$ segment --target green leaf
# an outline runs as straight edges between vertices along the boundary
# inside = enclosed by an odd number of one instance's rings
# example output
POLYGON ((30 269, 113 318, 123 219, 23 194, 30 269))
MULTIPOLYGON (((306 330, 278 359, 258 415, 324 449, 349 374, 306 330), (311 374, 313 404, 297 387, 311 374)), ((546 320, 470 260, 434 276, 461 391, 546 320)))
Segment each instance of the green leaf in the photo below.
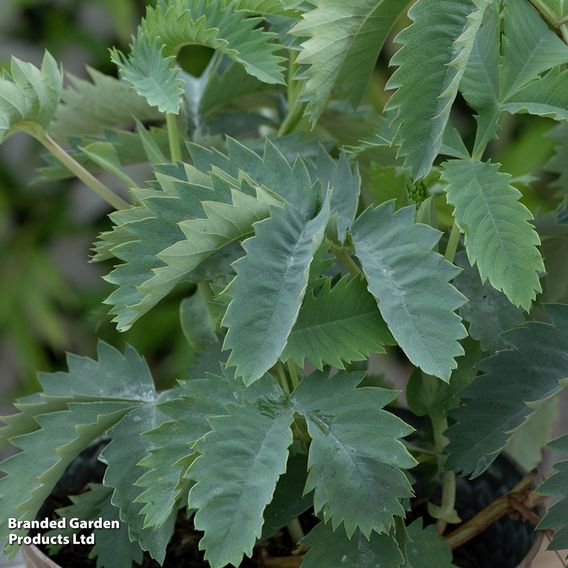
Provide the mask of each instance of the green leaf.
POLYGON ((547 137, 553 140, 555 144, 555 154, 551 157, 549 161, 545 166, 545 170, 553 174, 558 178, 554 182, 554 186, 559 188, 565 195, 568 191, 568 125, 564 124, 560 124, 551 129, 547 134, 547 137))
POLYGON ((141 513, 142 505, 135 501, 142 491, 135 483, 144 472, 139 463, 149 452, 152 447, 151 439, 143 436, 144 433, 154 429, 168 418, 153 404, 146 404, 136 409, 123 419, 110 431, 111 441, 102 451, 99 459, 107 464, 103 485, 113 488, 112 504, 120 510, 120 518, 128 525, 130 540, 138 542, 142 549, 149 552, 151 556, 161 564, 164 560, 167 546, 173 533, 176 515, 174 510, 162 525, 155 529, 145 528, 141 513))
POLYGON ((138 94, 146 99, 150 106, 157 107, 160 112, 165 113, 178 114, 182 102, 183 90, 183 82, 179 77, 178 71, 172 65, 176 58, 172 56, 167 57, 163 55, 164 48, 156 38, 152 41, 143 36, 133 38, 130 54, 128 58, 116 49, 111 49, 111 60, 118 66, 121 78, 132 85, 138 94))
POLYGON ((228 156, 192 144, 190 148, 194 165, 160 166, 156 174, 161 188, 153 190, 141 190, 136 192, 143 206, 136 210, 115 212, 111 216, 116 225, 113 231, 102 234, 97 249, 104 253, 110 251, 124 263, 115 268, 105 279, 118 287, 105 302, 113 306, 111 312, 119 330, 124 331, 165 296, 182 280, 191 280, 191 275, 203 262, 228 245, 241 240, 253 233, 252 224, 269 216, 271 207, 284 201, 303 215, 313 211, 313 204, 317 194, 304 163, 298 159, 292 167, 284 156, 267 140, 263 156, 258 155, 236 141, 228 139, 228 156))
POLYGON ((148 120, 159 120, 163 118, 157 109, 150 107, 144 98, 138 95, 131 85, 101 73, 91 68, 87 68, 90 81, 80 79, 72 75, 68 75, 69 85, 62 92, 62 100, 58 107, 54 118, 49 127, 49 132, 57 138, 63 140, 71 136, 77 136, 89 134, 102 134, 105 129, 122 127, 133 124, 133 116, 141 121, 148 120))
POLYGON ((442 145, 443 136, 455 98, 486 9, 490 4, 490 0, 453 0, 441 3, 436 0, 418 0, 408 14, 414 23, 397 36, 397 40, 402 46, 390 62, 398 67, 386 86, 390 89, 397 89, 387 104, 387 109, 398 109, 397 122, 399 126, 396 139, 400 146, 399 155, 405 156, 405 164, 417 179, 427 175, 442 145), (416 84, 420 84, 420 97, 416 96, 416 84))
POLYGON ((468 63, 460 84, 460 90, 468 104, 476 111, 477 130, 474 146, 474 155, 478 155, 485 147, 490 140, 497 136, 499 125, 501 93, 499 58, 500 35, 499 7, 497 1, 488 10, 484 21, 476 37, 468 63))
POLYGON ((349 540, 342 531, 334 532, 328 524, 321 522, 303 539, 302 544, 307 545, 310 549, 302 562, 302 568, 317 568, 343 566, 351 566, 359 568, 398 568, 404 566, 404 559, 395 538, 385 534, 372 534, 369 540, 358 531, 349 540))
POLYGON ((346 154, 342 153, 338 161, 333 160, 323 148, 319 148, 318 156, 316 164, 318 178, 323 188, 331 190, 331 215, 335 216, 338 239, 343 243, 356 215, 361 189, 361 180, 358 169, 353 170, 350 165, 346 154))
POLYGON ((12 57, 10 71, 0 76, 0 143, 14 133, 22 130, 30 132, 35 127, 46 129, 52 121, 60 100, 63 86, 63 76, 56 62, 50 54, 46 52, 40 69, 31 64, 12 57))
POLYGON ((296 60, 301 66, 298 78, 306 81, 302 97, 308 102, 306 112, 313 126, 317 122, 333 90, 337 97, 348 101, 354 106, 358 105, 366 88, 379 54, 395 22, 406 6, 403 2, 396 0, 314 0, 314 8, 302 15, 302 20, 291 30, 292 34, 304 40, 296 60))
POLYGON ((180 321, 183 332, 189 345, 194 353, 205 351, 213 344, 217 343, 218 339, 216 334, 214 325, 210 316, 205 302, 200 294, 197 291, 194 295, 183 300, 180 305, 180 321))
POLYGON ((455 311, 465 303, 465 299, 449 282, 458 274, 458 270, 432 249, 439 241, 440 233, 428 226, 414 223, 415 211, 413 207, 406 207, 395 212, 392 200, 375 208, 368 208, 356 221, 351 232, 356 254, 360 261, 368 283, 368 288, 378 301, 379 309, 391 332, 410 360, 426 372, 447 381, 456 365, 455 358, 463 354, 463 350, 458 341, 466 336, 466 331, 455 311))
POLYGON ((224 0, 197 0, 189 5, 183 0, 173 0, 166 6, 148 7, 146 16, 141 25, 139 33, 143 36, 155 39, 159 44, 164 46, 164 54, 176 56, 182 47, 192 44, 203 45, 221 52, 243 66, 248 73, 262 81, 271 84, 284 84, 282 62, 286 59, 275 54, 279 47, 275 40, 276 34, 263 31, 260 25, 263 19, 247 16, 246 12, 239 10, 235 3, 224 0))
MULTIPOLYGON (((553 539, 549 547, 550 550, 564 550, 568 548, 568 464, 568 460, 555 464, 556 473, 540 485, 538 489, 539 493, 546 496, 559 497, 561 500, 550 506, 547 513, 537 527, 537 529, 544 530, 554 529, 556 531, 553 539)), ((568 436, 564 436, 552 442, 547 446, 552 450, 567 455, 568 453, 568 436)))
POLYGON ((408 560, 412 568, 430 568, 435 565, 438 568, 452 568, 455 566, 452 562, 452 552, 441 537, 437 534, 435 524, 423 528, 423 519, 419 518, 407 527, 408 540, 407 545, 408 560))
POLYGON ((339 368, 344 368, 344 363, 366 360, 370 353, 385 353, 384 344, 391 344, 393 340, 378 310, 373 296, 368 293, 363 278, 344 277, 332 287, 330 279, 325 279, 323 285, 317 294, 312 290, 307 294, 294 327, 288 338, 287 344, 281 358, 285 361, 290 359, 303 368, 305 359, 320 370, 324 364, 339 368))
POLYGON ((178 504, 189 484, 189 479, 186 474, 188 468, 196 457, 194 444, 210 431, 209 417, 228 415, 226 407, 227 403, 236 403, 253 402, 260 398, 278 398, 281 392, 271 376, 266 376, 252 386, 247 388, 227 370, 223 375, 207 375, 203 378, 180 382, 180 398, 168 400, 158 406, 159 411, 170 417, 167 421, 143 435, 149 440, 149 454, 139 462, 146 470, 135 484, 142 489, 135 501, 144 505, 140 513, 145 515, 145 526, 161 527, 178 504))
POLYGON ((521 325, 525 321, 521 310, 510 303, 506 296, 488 284, 482 282, 477 270, 468 263, 465 252, 460 252, 456 258, 456 264, 464 269, 454 282, 456 287, 469 301, 460 310, 460 314, 469 325, 469 335, 479 341, 484 351, 491 353, 507 347, 501 335, 502 332, 521 325))
POLYGON ((447 201, 454 206, 454 216, 457 224, 465 235, 465 243, 470 263, 477 265, 482 282, 488 280, 494 288, 503 292, 513 304, 528 311, 532 301, 541 290, 538 273, 544 270, 542 258, 536 246, 541 242, 530 222, 533 218, 529 210, 519 202, 520 192, 510 185, 511 176, 499 171, 499 165, 472 160, 447 161, 443 166, 442 178, 446 183, 447 201))
POLYGON ((397 398, 398 392, 377 388, 356 388, 363 378, 361 374, 340 373, 330 378, 316 372, 303 380, 291 398, 296 410, 304 416, 312 440, 309 453, 309 473, 305 491, 314 491, 314 506, 316 513, 323 512, 324 522, 330 521, 334 530, 343 523, 348 537, 351 538, 357 529, 369 539, 372 531, 385 532, 392 526, 395 516, 403 517, 405 513, 400 500, 411 496, 410 484, 403 470, 414 466, 415 462, 399 439, 413 431, 409 426, 382 408, 397 398))
MULTIPOLYGON (((131 542, 128 533, 128 528, 124 523, 120 523, 120 528, 116 530, 95 529, 93 532, 95 536, 95 544, 89 554, 89 559, 97 558, 96 568, 123 568, 134 563, 141 564, 143 559, 143 551, 136 542, 131 542)), ((112 490, 99 484, 89 484, 89 490, 76 496, 70 496, 71 505, 55 510, 60 518, 71 519, 80 519, 84 521, 94 521, 101 518, 107 521, 116 521, 120 522, 118 510, 110 501, 112 490)), ((65 529, 57 529, 47 532, 47 536, 55 536, 59 535, 71 538, 76 531, 67 525, 65 529)), ((49 552, 54 553, 54 548, 60 549, 62 547, 51 547, 49 552)))
MULTIPOLYGON (((541 78, 531 82, 504 100, 500 108, 512 114, 526 113, 538 116, 549 117, 558 121, 564 121, 568 119, 568 96, 566 88, 568 84, 568 71, 554 68, 541 78)), ((568 46, 564 47, 568 50, 568 46)))
POLYGON ((92 161, 99 166, 102 170, 112 174, 122 181, 127 188, 132 188, 136 187, 137 183, 125 173, 121 163, 118 151, 112 143, 108 142, 94 142, 82 148, 83 153, 92 161))
POLYGON ((229 288, 231 301, 222 323, 228 329, 223 349, 231 349, 228 365, 236 367, 236 372, 248 385, 257 380, 277 362, 285 347, 287 339, 297 319, 308 282, 309 269, 314 255, 322 241, 330 213, 329 196, 314 219, 307 218, 287 204, 282 208, 274 209, 270 218, 255 225, 255 237, 242 243, 247 255, 233 264, 236 276, 229 288))
POLYGON ((230 406, 229 415, 210 419, 212 430, 196 447, 200 455, 188 473, 196 483, 189 493, 189 506, 198 510, 194 518, 196 529, 206 532, 199 544, 212 568, 223 568, 228 564, 239 565, 244 554, 250 557, 257 539, 261 536, 264 509, 272 499, 278 479, 285 471, 289 447, 292 443, 292 410, 288 409, 270 414, 251 404, 230 406), (231 467, 221 467, 225 462, 231 467))
POLYGON ((552 323, 529 322, 527 326, 510 330, 501 336, 509 347, 482 361, 477 366, 484 373, 460 394, 465 403, 453 413, 456 423, 446 432, 450 440, 448 466, 455 470, 475 477, 484 472, 497 457, 515 430, 530 416, 534 408, 558 394, 568 382, 568 368, 565 353, 568 336, 568 305, 547 305, 546 311, 552 323))
POLYGON ((504 38, 503 42, 504 70, 504 98, 507 99, 545 71, 557 66, 568 62, 568 47, 550 28, 530 2, 526 0, 519 1, 509 0, 504 11, 504 38))
POLYGON ((273 536, 281 529, 312 507, 313 501, 313 494, 304 494, 307 472, 307 457, 298 453, 289 457, 286 467, 286 471, 279 479, 272 500, 264 512, 264 520, 261 539, 265 540, 273 536))
MULTIPOLYGON (((70 403, 69 409, 35 417, 39 429, 12 439, 11 444, 22 451, 0 463, 0 469, 7 475, 0 480, 0 507, 3 513, 0 523, 0 539, 7 543, 9 534, 15 531, 8 529, 7 519, 12 518, 24 521, 31 521, 36 517, 44 501, 50 494, 66 469, 77 456, 97 438, 118 421, 130 410, 131 406, 126 403, 112 402, 70 403)), ((20 534, 24 534, 28 531, 16 531, 20 534)), ((10 553, 16 552, 11 548, 10 553)))

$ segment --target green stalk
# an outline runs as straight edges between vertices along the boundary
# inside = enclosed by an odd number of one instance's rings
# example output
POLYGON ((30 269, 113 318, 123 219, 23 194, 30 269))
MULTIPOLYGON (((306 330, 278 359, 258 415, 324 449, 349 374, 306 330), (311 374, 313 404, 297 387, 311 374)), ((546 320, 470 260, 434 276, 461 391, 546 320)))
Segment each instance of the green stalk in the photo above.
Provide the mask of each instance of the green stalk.
POLYGON ((349 253, 345 248, 338 245, 334 243, 331 246, 331 250, 342 264, 353 276, 357 276, 361 273, 361 269, 359 267, 354 261, 349 253))
MULTIPOLYGON (((454 471, 444 471, 442 477, 442 501, 440 511, 441 518, 437 520, 436 526, 438 534, 443 534, 448 523, 442 518, 448 516, 454 511, 456 495, 456 480, 454 471)), ((443 454, 448 441, 444 434, 448 427, 447 418, 437 419, 432 418, 432 425, 433 429, 436 454, 441 458, 443 454)))
POLYGON ((166 116, 166 120, 170 152, 172 162, 176 162, 182 159, 180 140, 177 122, 177 116, 169 112, 166 116))
POLYGON ((456 254, 460 236, 461 232, 455 221, 454 220, 451 230, 449 238, 444 256, 449 262, 453 262, 456 254))
POLYGON ((80 164, 70 155, 45 131, 33 132, 34 137, 56 158, 76 176, 81 181, 110 205, 117 210, 130 208, 130 206, 127 202, 117 195, 95 177, 85 168, 80 164))
POLYGON ((286 374, 284 367, 282 363, 277 363, 274 368, 276 372, 279 382, 286 395, 290 396, 291 392, 286 374))
POLYGON ((288 114, 279 129, 277 135, 281 137, 286 135, 292 133, 303 117, 304 105, 299 99, 296 99, 289 110, 288 114))

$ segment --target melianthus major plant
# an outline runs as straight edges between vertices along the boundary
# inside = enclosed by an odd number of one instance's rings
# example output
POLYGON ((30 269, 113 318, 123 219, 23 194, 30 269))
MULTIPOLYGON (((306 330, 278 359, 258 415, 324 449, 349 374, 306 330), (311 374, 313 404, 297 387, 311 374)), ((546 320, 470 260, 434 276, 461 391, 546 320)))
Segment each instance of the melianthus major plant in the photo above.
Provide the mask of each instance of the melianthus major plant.
MULTIPOLYGON (((238 566, 259 540, 286 526, 299 538, 296 517, 312 506, 322 522, 301 541, 308 547, 302 567, 452 566, 450 547, 462 538, 458 529, 442 540, 448 524, 459 523, 455 509, 456 474, 475 477, 485 472, 536 408, 561 392, 568 376, 568 307, 561 244, 567 233, 565 155, 568 126, 556 126, 557 154, 550 164, 561 190, 556 210, 534 218, 514 186, 520 182, 487 158, 505 115, 529 113, 564 123, 568 118, 568 7, 552 0, 419 0, 409 9, 410 25, 396 37, 388 101, 382 114, 360 106, 379 53, 407 7, 398 0, 160 0, 148 9, 127 54, 111 50, 121 80, 90 70, 91 82, 72 78, 65 89, 61 70, 48 53, 40 69, 16 59, 0 81, 0 138, 22 131, 36 137, 52 154, 42 175, 53 180, 73 173, 114 207, 112 226, 95 244, 95 261, 114 259, 115 266, 106 278, 115 288, 106 301, 119 330, 127 330, 178 286, 188 291, 179 312, 196 364, 174 389, 158 392, 144 359, 129 346, 123 354, 101 341, 97 360, 69 355, 67 372, 39 376, 42 392, 17 402, 18 413, 6 418, 1 437, 22 451, 0 465, 6 475, 0 482, 0 540, 9 540, 8 518, 32 521, 66 469, 86 447, 106 436, 100 460, 107 465, 104 483, 75 498, 62 515, 122 519, 122 533, 100 532, 94 551, 100 566, 122 568, 141 561, 143 550, 162 563, 179 509, 185 506, 204 535, 200 544, 211 567, 238 566), (364 382, 369 355, 393 351, 397 345, 415 369, 406 389, 409 410, 430 420, 423 439, 398 416, 394 404, 401 392, 364 382), (441 500, 428 506, 437 527, 405 522, 416 470, 434 464, 442 489, 441 500), (202 76, 190 76, 176 64, 182 48, 197 43, 215 51, 202 76), (476 135, 469 149, 450 115, 459 94, 475 113, 476 135), (141 161, 152 165, 153 179, 140 189, 123 168, 141 161), (101 170, 113 174, 129 188, 128 202, 93 176, 101 170)), ((556 531, 552 548, 568 547, 566 461, 540 491, 561 497, 540 524, 556 531)), ((568 454, 567 436, 553 444, 568 454)))

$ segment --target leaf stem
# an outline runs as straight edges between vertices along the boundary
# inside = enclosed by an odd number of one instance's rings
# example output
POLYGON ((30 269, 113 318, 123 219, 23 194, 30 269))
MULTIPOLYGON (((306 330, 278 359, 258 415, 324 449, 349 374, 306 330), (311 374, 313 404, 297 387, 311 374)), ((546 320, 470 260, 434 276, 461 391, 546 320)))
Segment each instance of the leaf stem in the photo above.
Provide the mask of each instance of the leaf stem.
POLYGON ((297 97, 291 106, 287 115, 280 127, 277 134, 280 137, 284 136, 288 134, 292 133, 303 117, 304 103, 299 100, 297 97))
POLYGON ((275 366, 274 368, 276 372, 279 382, 286 395, 290 396, 291 392, 286 374, 283 364, 279 362, 275 366))
POLYGON ((454 261, 457 250, 458 245, 461 232, 455 221, 454 220, 451 230, 449 238, 444 256, 446 260, 450 262, 454 261))
POLYGON ((182 157, 180 141, 176 115, 167 112, 166 117, 167 130, 170 150, 171 159, 173 163, 180 161, 182 157))
POLYGON ((361 273, 361 269, 359 267, 354 261, 349 253, 345 248, 333 243, 331 246, 331 250, 342 264, 353 276, 357 276, 361 273))
POLYGON ((130 208, 130 206, 127 202, 117 195, 99 180, 95 177, 69 154, 46 132, 42 130, 33 133, 34 137, 56 158, 76 176, 81 181, 110 205, 117 210, 130 208))
POLYGON ((305 536, 303 529, 300 523, 298 518, 294 518, 287 526, 287 529, 294 544, 298 544, 305 536))
POLYGON ((560 34, 564 42, 568 44, 568 27, 564 18, 559 19, 559 15, 554 12, 543 0, 529 0, 532 4, 547 22, 556 32, 560 34))

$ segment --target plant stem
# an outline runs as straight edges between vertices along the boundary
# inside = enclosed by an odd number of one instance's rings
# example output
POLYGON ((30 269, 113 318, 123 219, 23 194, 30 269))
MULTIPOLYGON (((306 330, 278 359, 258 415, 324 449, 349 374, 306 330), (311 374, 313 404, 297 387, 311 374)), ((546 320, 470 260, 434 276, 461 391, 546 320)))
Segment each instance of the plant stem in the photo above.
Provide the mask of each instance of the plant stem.
POLYGON ((291 106, 287 115, 280 127, 277 134, 280 137, 284 136, 291 133, 295 128, 301 120, 303 116, 304 103, 300 102, 299 98, 296 99, 291 106))
POLYGON ((361 272, 361 270, 351 257, 347 249, 338 245, 334 243, 331 246, 331 250, 346 269, 354 276, 358 276, 361 272))
POLYGON ((564 42, 568 44, 568 28, 565 18, 558 19, 559 15, 554 12, 543 0, 529 0, 532 4, 552 28, 560 34, 564 42))
POLYGON ((449 238, 444 256, 449 262, 453 262, 456 254, 460 236, 461 232, 455 221, 454 220, 451 230, 449 238))
POLYGON ((33 134, 39 142, 80 180, 88 187, 115 209, 126 209, 130 207, 128 203, 112 191, 105 185, 95 177, 69 154, 45 131, 41 131, 33 134))
POLYGON ((182 157, 180 141, 176 115, 167 112, 166 119, 168 136, 170 151, 171 158, 172 162, 180 161, 182 157))
POLYGON ((294 544, 298 544, 304 537, 304 532, 302 527, 298 519, 299 518, 295 518, 287 525, 287 529, 294 544))

